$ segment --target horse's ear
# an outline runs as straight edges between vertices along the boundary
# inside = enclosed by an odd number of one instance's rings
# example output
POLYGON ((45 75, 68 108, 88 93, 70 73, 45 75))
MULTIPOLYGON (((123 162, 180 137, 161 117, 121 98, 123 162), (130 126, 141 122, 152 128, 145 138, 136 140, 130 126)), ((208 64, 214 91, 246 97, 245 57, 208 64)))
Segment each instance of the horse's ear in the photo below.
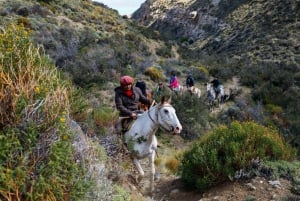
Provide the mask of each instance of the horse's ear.
POLYGON ((167 102, 170 104, 171 104, 172 97, 170 96, 167 102))

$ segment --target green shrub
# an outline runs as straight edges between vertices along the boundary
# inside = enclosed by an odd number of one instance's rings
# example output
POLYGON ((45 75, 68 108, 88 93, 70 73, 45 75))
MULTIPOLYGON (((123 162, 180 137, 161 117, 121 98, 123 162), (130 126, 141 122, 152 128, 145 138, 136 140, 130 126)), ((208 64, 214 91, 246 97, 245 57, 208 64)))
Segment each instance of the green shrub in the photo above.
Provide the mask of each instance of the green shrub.
POLYGON ((283 110, 282 107, 271 104, 267 104, 266 107, 272 114, 278 114, 282 113, 283 110))
POLYGON ((198 67, 199 72, 204 73, 202 74, 208 75, 209 73, 208 69, 206 67, 202 66, 198 67))
POLYGON ((169 46, 163 46, 161 47, 156 49, 156 54, 163 57, 167 58, 171 58, 173 56, 171 47, 169 46))
POLYGON ((208 115, 209 111, 207 106, 205 96, 203 96, 199 99, 198 97, 194 96, 193 96, 189 93, 185 93, 172 97, 172 105, 176 108, 176 112, 179 119, 183 127, 183 129, 180 135, 186 139, 193 139, 197 138, 202 134, 205 129, 207 123, 208 115))
POLYGON ((194 144, 191 149, 186 152, 183 157, 182 163, 180 168, 183 180, 188 187, 196 188, 200 191, 219 183, 223 182, 232 178, 237 170, 244 169, 250 166, 252 162, 250 161, 253 159, 259 158, 263 160, 289 160, 294 158, 296 154, 292 149, 283 139, 276 130, 259 125, 253 122, 240 123, 235 121, 229 126, 221 126, 199 139, 199 141, 194 144))
POLYGON ((70 103, 72 110, 70 114, 73 119, 77 122, 83 122, 87 120, 88 112, 87 110, 88 104, 86 99, 84 99, 84 95, 82 90, 78 89, 79 90, 72 90, 71 92, 70 103))
POLYGON ((195 80, 198 80, 203 82, 207 82, 208 79, 209 81, 209 72, 207 68, 203 66, 198 66, 200 67, 194 67, 189 70, 190 74, 191 72, 195 80))
POLYGON ((115 111, 110 107, 101 107, 99 108, 95 108, 93 111, 93 118, 95 122, 96 125, 100 127, 108 127, 112 125, 112 123, 116 121, 118 115, 116 111, 115 111))
POLYGON ((163 80, 163 75, 162 73, 158 68, 154 67, 150 67, 146 69, 145 74, 146 75, 147 75, 154 81, 159 81, 163 80))

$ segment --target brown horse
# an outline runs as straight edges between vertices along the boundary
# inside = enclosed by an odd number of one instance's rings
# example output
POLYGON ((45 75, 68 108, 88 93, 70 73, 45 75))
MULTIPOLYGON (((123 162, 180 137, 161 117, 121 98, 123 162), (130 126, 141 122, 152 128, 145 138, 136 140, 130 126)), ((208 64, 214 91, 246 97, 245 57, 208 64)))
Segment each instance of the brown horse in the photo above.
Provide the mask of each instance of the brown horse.
MULTIPOLYGON (((138 106, 139 110, 145 111, 149 110, 149 106, 145 105, 141 103, 139 103, 138 106)), ((147 89, 146 92, 147 98, 151 100, 152 100, 152 95, 151 91, 147 89)))

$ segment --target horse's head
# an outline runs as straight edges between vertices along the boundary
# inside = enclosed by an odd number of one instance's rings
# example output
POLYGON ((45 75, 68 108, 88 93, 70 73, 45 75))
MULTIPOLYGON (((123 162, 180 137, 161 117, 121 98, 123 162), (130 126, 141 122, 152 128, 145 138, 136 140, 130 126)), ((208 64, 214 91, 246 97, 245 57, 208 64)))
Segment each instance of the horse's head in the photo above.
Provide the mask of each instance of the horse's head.
POLYGON ((208 93, 211 89, 212 88, 211 83, 206 83, 206 88, 208 93))
POLYGON ((176 112, 174 108, 171 104, 171 98, 167 101, 165 101, 165 97, 162 97, 161 101, 157 106, 157 119, 160 126, 167 130, 167 131, 176 133, 180 133, 182 129, 182 126, 180 122, 177 117, 176 112))

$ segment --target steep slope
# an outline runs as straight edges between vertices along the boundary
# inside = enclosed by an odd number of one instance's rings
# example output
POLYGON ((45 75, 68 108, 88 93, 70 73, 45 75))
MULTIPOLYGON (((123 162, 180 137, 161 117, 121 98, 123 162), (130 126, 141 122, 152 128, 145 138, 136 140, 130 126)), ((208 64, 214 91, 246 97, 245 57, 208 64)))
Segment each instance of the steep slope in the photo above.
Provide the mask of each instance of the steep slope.
POLYGON ((298 35, 300 27, 299 22, 300 16, 300 5, 299 1, 287 0, 274 1, 252 0, 233 1, 219 0, 210 1, 202 0, 187 0, 177 1, 147 0, 132 16, 133 19, 147 26, 151 29, 159 30, 164 36, 170 39, 176 39, 181 43, 187 41, 184 45, 185 49, 193 51, 195 56, 204 53, 208 55, 217 54, 222 54, 229 58, 248 60, 252 61, 266 61, 299 64, 300 58, 299 42, 300 39, 298 35))
POLYGON ((133 74, 136 71, 141 71, 155 63, 161 57, 156 55, 156 49, 164 46, 164 42, 151 40, 141 34, 143 28, 135 25, 132 21, 122 17, 115 11, 100 3, 89 1, 79 1, 75 0, 63 1, 39 1, 31 0, 27 1, 18 0, 14 1, 1 1, 0 6, 0 24, 6 24, 12 21, 16 21, 30 30, 36 43, 42 45, 45 51, 54 61, 56 66, 71 74, 76 84, 83 86, 93 83, 102 84, 108 76, 114 79, 118 79, 120 73, 124 73, 130 70, 133 74))

